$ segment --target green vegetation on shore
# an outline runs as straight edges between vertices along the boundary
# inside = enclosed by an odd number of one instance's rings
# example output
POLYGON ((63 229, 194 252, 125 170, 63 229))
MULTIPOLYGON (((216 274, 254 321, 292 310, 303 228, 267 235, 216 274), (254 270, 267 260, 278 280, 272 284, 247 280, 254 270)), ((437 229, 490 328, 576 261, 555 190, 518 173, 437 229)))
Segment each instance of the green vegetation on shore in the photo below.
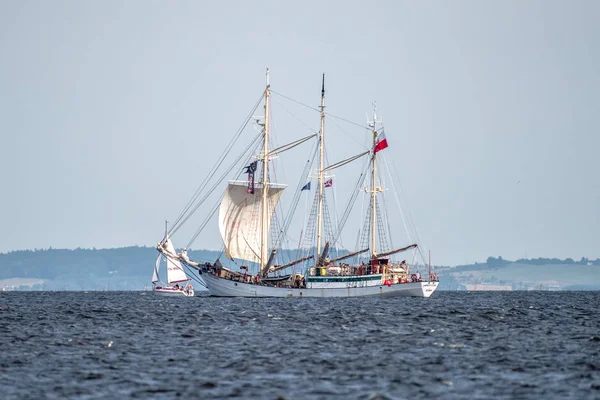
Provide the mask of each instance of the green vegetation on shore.
MULTIPOLYGON (((83 249, 79 248, 74 250, 58 249, 49 249, 16 251, 0 254, 0 290, 7 286, 12 289, 15 285, 14 278, 43 280, 32 285, 24 283, 15 287, 24 290, 30 289, 37 290, 141 290, 150 285, 153 267, 158 253, 154 247, 146 247, 133 246, 111 249, 83 249), (7 279, 13 279, 8 286, 7 279)), ((192 259, 204 261, 214 261, 221 255, 218 251, 201 250, 187 252, 192 259)))
MULTIPOLYGON (((112 249, 50 249, 15 251, 7 253, 0 253, 0 289, 41 290, 142 290, 148 287, 157 253, 153 247, 132 246, 112 249)), ((501 257, 489 257, 486 262, 452 267, 446 266, 434 267, 440 277, 440 290, 499 290, 558 289, 579 289, 596 290, 600 289, 600 259, 592 260, 583 257, 578 261, 568 258, 564 260, 543 258, 532 259, 506 260, 501 257)), ((192 259, 200 261, 213 261, 222 256, 222 252, 207 250, 190 250, 189 254, 192 259)))
POLYGON ((600 259, 590 260, 584 257, 578 261, 568 258, 563 260, 555 258, 519 259, 515 261, 506 260, 501 257, 489 257, 485 263, 477 263, 452 267, 442 266, 436 268, 440 277, 440 290, 600 290, 600 259))

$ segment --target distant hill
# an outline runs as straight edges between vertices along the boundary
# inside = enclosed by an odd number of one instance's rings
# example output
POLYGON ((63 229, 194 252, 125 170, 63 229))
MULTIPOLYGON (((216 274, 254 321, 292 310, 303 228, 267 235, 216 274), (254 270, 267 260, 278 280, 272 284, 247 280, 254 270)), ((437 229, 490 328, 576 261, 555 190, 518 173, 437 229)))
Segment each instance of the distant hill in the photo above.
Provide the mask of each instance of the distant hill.
MULTIPOLYGON (((0 290, 4 287, 11 288, 15 287, 50 290, 140 290, 149 285, 153 267, 158 253, 154 247, 144 247, 134 246, 111 249, 77 249, 73 250, 53 249, 17 251, 0 254, 0 290), (34 284, 30 284, 32 278, 37 280, 34 284), (21 278, 21 285, 15 278, 21 278)), ((189 251, 192 259, 204 261, 214 261, 219 257, 220 252, 207 250, 189 251)))
MULTIPOLYGON (((133 246, 113 249, 77 249, 73 250, 57 249, 29 250, 0 253, 0 289, 39 290, 142 290, 150 285, 150 280, 157 253, 155 248, 133 246)), ((600 259, 590 260, 583 258, 577 262, 569 258, 564 260, 539 258, 512 261, 490 257, 485 262, 452 267, 448 266, 434 267, 440 277, 440 290, 499 290, 507 288, 525 290, 533 289, 600 290, 600 259)), ((213 261, 219 258, 224 258, 221 252, 209 250, 193 250, 188 253, 192 259, 199 261, 213 261)))
POLYGON ((568 258, 564 260, 543 258, 533 259, 521 259, 514 261, 505 260, 501 258, 489 257, 486 262, 452 267, 440 267, 436 269, 440 277, 440 290, 505 290, 507 286, 512 290, 600 290, 600 259, 590 260, 583 258, 579 261, 568 258))

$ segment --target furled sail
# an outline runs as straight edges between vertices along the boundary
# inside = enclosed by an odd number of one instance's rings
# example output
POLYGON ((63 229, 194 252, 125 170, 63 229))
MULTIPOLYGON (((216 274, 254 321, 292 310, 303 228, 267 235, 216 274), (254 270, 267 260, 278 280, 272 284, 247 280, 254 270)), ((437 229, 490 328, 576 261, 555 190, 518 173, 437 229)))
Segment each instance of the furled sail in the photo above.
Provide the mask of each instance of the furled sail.
POLYGON ((160 264, 160 260, 162 256, 162 254, 159 254, 155 264, 155 267, 153 273, 152 279, 152 283, 159 281, 158 272, 160 264))
POLYGON ((418 246, 417 244, 411 244, 411 245, 390 251, 385 252, 383 253, 377 254, 377 257, 383 257, 387 256, 401 252, 415 248, 419 247, 418 246))
MULTIPOLYGON (((189 280, 183 269, 181 264, 179 260, 166 254, 167 274, 167 280, 169 284, 187 281, 189 280)), ((166 248, 167 254, 176 254, 175 249, 169 237, 167 237, 166 243, 166 248)))
MULTIPOLYGON (((246 185, 234 182, 230 182, 220 205, 219 214, 219 228, 224 244, 226 256, 230 259, 235 258, 260 263, 262 226, 261 223, 261 200, 263 196, 264 187, 256 187, 253 194, 249 193, 246 185)), ((271 218, 285 187, 269 185, 267 196, 267 232, 269 231, 271 218)))

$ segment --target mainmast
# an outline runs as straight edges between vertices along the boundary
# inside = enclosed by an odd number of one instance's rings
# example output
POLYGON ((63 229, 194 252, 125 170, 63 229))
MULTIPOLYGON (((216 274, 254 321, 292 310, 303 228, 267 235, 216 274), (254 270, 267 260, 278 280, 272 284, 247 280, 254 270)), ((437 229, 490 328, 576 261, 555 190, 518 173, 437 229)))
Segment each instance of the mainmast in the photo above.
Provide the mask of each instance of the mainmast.
POLYGON ((375 259, 377 257, 376 252, 376 194, 378 190, 376 186, 376 156, 375 147, 377 143, 377 131, 376 124, 377 120, 376 113, 376 104, 374 103, 373 121, 371 127, 372 127, 373 145, 372 173, 371 210, 371 242, 370 246, 371 252, 371 259, 375 259))
POLYGON ((262 183, 263 189, 262 193, 261 234, 261 246, 260 269, 261 273, 265 273, 264 269, 268 262, 268 219, 268 193, 269 189, 268 182, 268 157, 269 123, 269 103, 270 93, 269 70, 267 67, 266 74, 266 88, 264 94, 265 100, 264 111, 265 109, 264 126, 263 161, 263 174, 262 183))
POLYGON ((323 74, 321 95, 320 116, 321 114, 320 122, 319 145, 319 159, 318 182, 318 200, 317 223, 317 236, 316 253, 317 265, 318 267, 321 255, 322 217, 323 201, 323 189, 324 147, 324 129, 325 111, 324 113, 325 103, 324 74, 323 74))

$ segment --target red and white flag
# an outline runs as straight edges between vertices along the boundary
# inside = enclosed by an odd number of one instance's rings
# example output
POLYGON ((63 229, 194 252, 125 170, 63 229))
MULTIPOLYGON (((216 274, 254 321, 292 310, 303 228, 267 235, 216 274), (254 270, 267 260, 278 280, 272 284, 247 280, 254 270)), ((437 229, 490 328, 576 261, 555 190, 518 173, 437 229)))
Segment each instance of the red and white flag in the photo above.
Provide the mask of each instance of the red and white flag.
POLYGON ((375 143, 374 152, 375 153, 388 147, 387 139, 386 139, 384 131, 382 130, 380 134, 378 135, 376 145, 375 143))
POLYGON ((324 186, 325 188, 333 186, 332 185, 332 179, 328 179, 328 180, 324 182, 324 186))

